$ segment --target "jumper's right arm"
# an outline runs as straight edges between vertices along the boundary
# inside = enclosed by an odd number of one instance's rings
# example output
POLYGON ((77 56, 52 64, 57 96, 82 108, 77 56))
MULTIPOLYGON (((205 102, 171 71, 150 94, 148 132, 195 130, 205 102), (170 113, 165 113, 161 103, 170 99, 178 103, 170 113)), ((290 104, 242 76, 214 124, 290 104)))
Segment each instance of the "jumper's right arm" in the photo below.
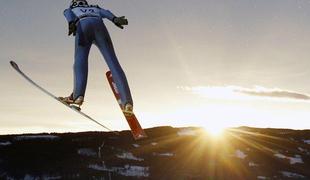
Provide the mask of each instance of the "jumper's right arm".
POLYGON ((64 11, 64 15, 68 23, 69 30, 68 35, 70 36, 72 33, 74 37, 76 34, 76 32, 77 28, 75 24, 75 20, 77 19, 76 15, 74 14, 71 8, 69 8, 64 11))

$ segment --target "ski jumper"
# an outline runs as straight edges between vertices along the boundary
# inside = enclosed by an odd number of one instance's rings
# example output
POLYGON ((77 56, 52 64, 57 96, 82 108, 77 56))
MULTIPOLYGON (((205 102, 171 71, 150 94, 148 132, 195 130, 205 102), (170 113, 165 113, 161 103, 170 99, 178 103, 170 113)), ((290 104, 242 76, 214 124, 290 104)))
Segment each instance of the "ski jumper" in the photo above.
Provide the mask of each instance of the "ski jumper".
POLYGON ((121 98, 122 105, 129 103, 133 106, 133 102, 128 84, 125 74, 120 65, 115 53, 111 38, 105 25, 102 19, 105 18, 112 21, 116 16, 108 10, 103 9, 98 6, 88 6, 86 7, 70 7, 64 11, 64 15, 66 19, 69 23, 75 22, 77 28, 75 36, 75 46, 74 67, 73 65, 74 73, 74 82, 73 97, 74 99, 80 96, 84 97, 86 89, 87 84, 88 68, 88 58, 90 49, 93 43, 97 46, 104 58, 112 74, 113 79, 120 94, 121 98))

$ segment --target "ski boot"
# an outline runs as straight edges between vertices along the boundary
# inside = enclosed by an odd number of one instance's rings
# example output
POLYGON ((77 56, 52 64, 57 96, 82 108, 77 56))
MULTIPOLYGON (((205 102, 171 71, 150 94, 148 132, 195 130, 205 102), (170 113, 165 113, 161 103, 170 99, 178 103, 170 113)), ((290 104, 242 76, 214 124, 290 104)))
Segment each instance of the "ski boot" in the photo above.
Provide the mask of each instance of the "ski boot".
POLYGON ((79 98, 73 99, 73 92, 70 96, 66 97, 58 97, 59 100, 68 105, 72 108, 73 108, 79 111, 81 110, 81 105, 82 105, 84 101, 84 97, 82 96, 77 97, 79 98))
POLYGON ((133 111, 133 106, 129 103, 127 103, 122 109, 123 112, 125 116, 132 116, 134 114, 133 111))

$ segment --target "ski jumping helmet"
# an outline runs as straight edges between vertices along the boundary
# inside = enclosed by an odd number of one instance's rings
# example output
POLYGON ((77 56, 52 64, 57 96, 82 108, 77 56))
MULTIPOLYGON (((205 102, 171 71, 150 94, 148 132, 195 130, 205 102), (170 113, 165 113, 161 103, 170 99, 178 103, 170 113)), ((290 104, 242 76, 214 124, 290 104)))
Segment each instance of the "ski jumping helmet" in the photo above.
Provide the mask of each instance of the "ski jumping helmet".
POLYGON ((88 2, 85 0, 72 0, 70 6, 71 7, 83 7, 88 6, 88 2))

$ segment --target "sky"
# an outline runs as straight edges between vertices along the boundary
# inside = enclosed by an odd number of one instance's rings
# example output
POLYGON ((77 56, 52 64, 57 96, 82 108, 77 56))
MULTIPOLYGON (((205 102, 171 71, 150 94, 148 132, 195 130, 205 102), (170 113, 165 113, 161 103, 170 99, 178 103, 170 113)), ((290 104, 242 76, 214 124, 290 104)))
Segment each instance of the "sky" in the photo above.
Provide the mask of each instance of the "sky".
MULTIPOLYGON (((155 1, 145 0, 122 1, 118 0, 91 0, 90 4, 97 4, 111 11, 116 15, 128 17, 129 25, 122 30, 107 20, 104 21, 111 35, 118 58, 127 76, 134 100, 134 108, 141 125, 145 128, 157 126, 202 126, 210 129, 242 126, 300 129, 310 129, 310 42, 310 0, 196 0, 192 1, 178 0, 155 1)), ((0 13, 0 87, 2 103, 0 105, 0 134, 55 132, 101 131, 101 127, 91 122, 47 96, 26 82, 9 65, 10 60, 16 61, 24 72, 39 84, 58 96, 66 96, 72 92, 73 82, 72 72, 74 39, 67 36, 67 23, 62 14, 64 9, 69 6, 70 1, 27 0, 28 1, 13 0, 7 1, 1 0, 0 13)), ((129 129, 105 78, 105 72, 109 69, 97 48, 93 45, 89 59, 89 76, 83 111, 112 129, 119 130, 129 129)))

